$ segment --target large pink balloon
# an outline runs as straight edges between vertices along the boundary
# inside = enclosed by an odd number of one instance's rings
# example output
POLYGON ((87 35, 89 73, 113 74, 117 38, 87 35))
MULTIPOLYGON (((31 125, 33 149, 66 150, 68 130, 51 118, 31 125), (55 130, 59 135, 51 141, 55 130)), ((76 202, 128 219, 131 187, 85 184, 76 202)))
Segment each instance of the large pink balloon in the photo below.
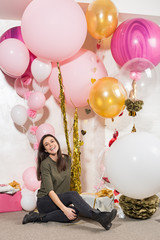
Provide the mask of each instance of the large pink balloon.
MULTIPOLYGON (((63 80, 64 92, 65 92, 66 104, 71 106, 74 107, 83 107, 87 105, 88 105, 89 92, 92 85, 91 79, 93 79, 97 80, 100 78, 106 77, 107 76, 107 72, 105 67, 102 61, 98 58, 96 54, 88 50, 84 49, 80 49, 78 53, 71 58, 65 61, 60 63, 60 67, 62 75, 63 80)), ((56 66, 54 66, 48 82, 50 89, 54 97, 59 101, 59 97, 60 91, 58 77, 58 71, 56 66)))
POLYGON ((31 167, 27 168, 24 172, 22 177, 25 185, 27 189, 32 190, 30 191, 34 191, 37 190, 40 186, 40 181, 37 180, 36 172, 36 168, 34 167, 31 167))
POLYGON ((41 138, 45 135, 48 134, 55 135, 55 131, 53 127, 53 126, 48 123, 43 123, 45 124, 41 124, 38 128, 36 132, 36 137, 38 142, 40 142, 41 138))
MULTIPOLYGON (((24 43, 24 42, 21 31, 21 27, 20 26, 17 26, 13 27, 4 32, 0 38, 0 43, 5 40, 10 38, 14 38, 19 40, 24 43)), ((23 74, 23 76, 32 76, 31 69, 31 65, 32 61, 36 58, 35 54, 34 56, 29 50, 30 60, 29 64, 26 70, 23 74)))
POLYGON ((24 43, 17 39, 11 38, 9 39, 7 39, 0 43, 0 66, 2 70, 3 71, 7 74, 8 73, 9 75, 17 77, 22 75, 26 70, 29 64, 29 52, 24 43))
POLYGON ((87 31, 87 25, 85 16, 80 6, 73 0, 33 0, 28 6, 25 10, 22 19, 21 26, 23 39, 30 50, 32 52, 39 58, 48 60, 54 62, 61 61, 66 59, 74 55, 80 49, 84 42, 86 37, 87 31))
POLYGON ((111 50, 113 57, 118 64, 122 66, 127 62, 132 59, 135 58, 143 58, 147 59, 155 65, 155 66, 160 63, 160 27, 155 23, 149 20, 141 18, 133 18, 135 19, 131 19, 124 21, 126 22, 121 23, 114 33, 111 42, 111 50))

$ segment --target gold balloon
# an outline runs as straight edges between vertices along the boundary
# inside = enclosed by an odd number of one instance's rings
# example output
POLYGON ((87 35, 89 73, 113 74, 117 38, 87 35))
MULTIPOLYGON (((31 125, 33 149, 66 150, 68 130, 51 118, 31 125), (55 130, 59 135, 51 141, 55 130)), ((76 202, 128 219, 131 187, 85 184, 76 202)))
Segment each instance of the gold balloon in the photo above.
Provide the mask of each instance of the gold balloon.
POLYGON ((116 29, 118 24, 118 13, 116 8, 112 1, 108 0, 96 0, 91 3, 90 3, 86 12, 86 16, 88 32, 92 35, 91 36, 97 39, 101 40, 101 39, 109 37, 116 29))
POLYGON ((92 86, 90 90, 89 97, 89 103, 94 112, 99 115, 105 118, 113 118, 119 114, 124 109, 125 101, 127 97, 127 93, 124 87, 117 79, 109 77, 105 77, 96 81, 92 86))

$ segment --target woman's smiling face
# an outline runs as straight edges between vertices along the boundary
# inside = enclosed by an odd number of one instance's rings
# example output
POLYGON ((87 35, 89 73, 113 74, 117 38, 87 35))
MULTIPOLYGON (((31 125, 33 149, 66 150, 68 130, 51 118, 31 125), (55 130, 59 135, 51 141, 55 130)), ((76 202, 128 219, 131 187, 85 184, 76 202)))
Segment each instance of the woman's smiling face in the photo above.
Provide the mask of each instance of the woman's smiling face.
POLYGON ((43 141, 43 145, 45 149, 45 151, 52 155, 52 154, 55 155, 59 149, 59 146, 57 142, 53 137, 49 136, 47 136, 43 141))

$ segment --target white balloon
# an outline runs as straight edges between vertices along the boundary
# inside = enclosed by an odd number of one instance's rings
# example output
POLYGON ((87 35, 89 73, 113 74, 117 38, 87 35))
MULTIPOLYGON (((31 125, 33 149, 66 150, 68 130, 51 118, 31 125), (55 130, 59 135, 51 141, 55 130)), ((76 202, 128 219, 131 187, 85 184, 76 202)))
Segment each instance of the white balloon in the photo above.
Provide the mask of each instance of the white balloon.
POLYGON ((22 197, 26 195, 28 195, 35 196, 35 192, 33 191, 29 191, 31 190, 25 188, 21 190, 22 197))
POLYGON ((30 143, 33 144, 37 143, 37 140, 36 135, 35 135, 30 132, 30 127, 29 130, 27 132, 27 136, 30 143))
POLYGON ((44 94, 45 94, 49 91, 48 80, 47 78, 44 82, 40 83, 38 83, 34 78, 32 81, 32 86, 35 91, 39 91, 43 93, 44 94))
POLYGON ((22 196, 21 200, 21 204, 22 208, 26 211, 31 211, 35 209, 36 207, 36 200, 37 200, 35 196, 33 195, 34 196, 30 195, 25 195, 23 196, 22 196))
POLYGON ((50 74, 52 69, 52 65, 51 62, 45 62, 41 60, 40 60, 37 58, 35 58, 32 63, 31 66, 31 71, 33 76, 37 81, 38 82, 42 82, 47 78, 48 78, 50 74))
POLYGON ((37 199, 37 194, 39 189, 37 189, 34 193, 35 198, 37 199))
POLYGON ((107 154, 106 163, 107 176, 109 180, 114 187, 118 191, 126 196, 137 199, 141 199, 149 197, 160 192, 160 139, 153 135, 149 133, 145 132, 134 132, 136 133, 131 133, 117 139, 112 145, 109 149, 107 154))
POLYGON ((16 123, 16 124, 21 126, 25 124, 27 120, 28 117, 26 108, 24 106, 20 105, 17 105, 13 107, 11 111, 11 117, 14 123, 16 123))

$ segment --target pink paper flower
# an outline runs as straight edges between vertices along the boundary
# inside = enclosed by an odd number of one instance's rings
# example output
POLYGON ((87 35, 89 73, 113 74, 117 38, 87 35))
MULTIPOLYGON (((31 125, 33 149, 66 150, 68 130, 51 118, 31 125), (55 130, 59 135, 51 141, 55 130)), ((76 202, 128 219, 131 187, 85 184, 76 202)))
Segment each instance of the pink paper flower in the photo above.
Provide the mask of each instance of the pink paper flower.
POLYGON ((31 127, 30 128, 30 133, 34 135, 35 135, 37 130, 38 126, 33 126, 31 127))
POLYGON ((28 108, 27 113, 29 117, 34 119, 35 117, 36 119, 37 113, 35 110, 29 109, 28 108))
POLYGON ((34 150, 38 150, 39 144, 37 143, 36 142, 33 146, 34 150))

